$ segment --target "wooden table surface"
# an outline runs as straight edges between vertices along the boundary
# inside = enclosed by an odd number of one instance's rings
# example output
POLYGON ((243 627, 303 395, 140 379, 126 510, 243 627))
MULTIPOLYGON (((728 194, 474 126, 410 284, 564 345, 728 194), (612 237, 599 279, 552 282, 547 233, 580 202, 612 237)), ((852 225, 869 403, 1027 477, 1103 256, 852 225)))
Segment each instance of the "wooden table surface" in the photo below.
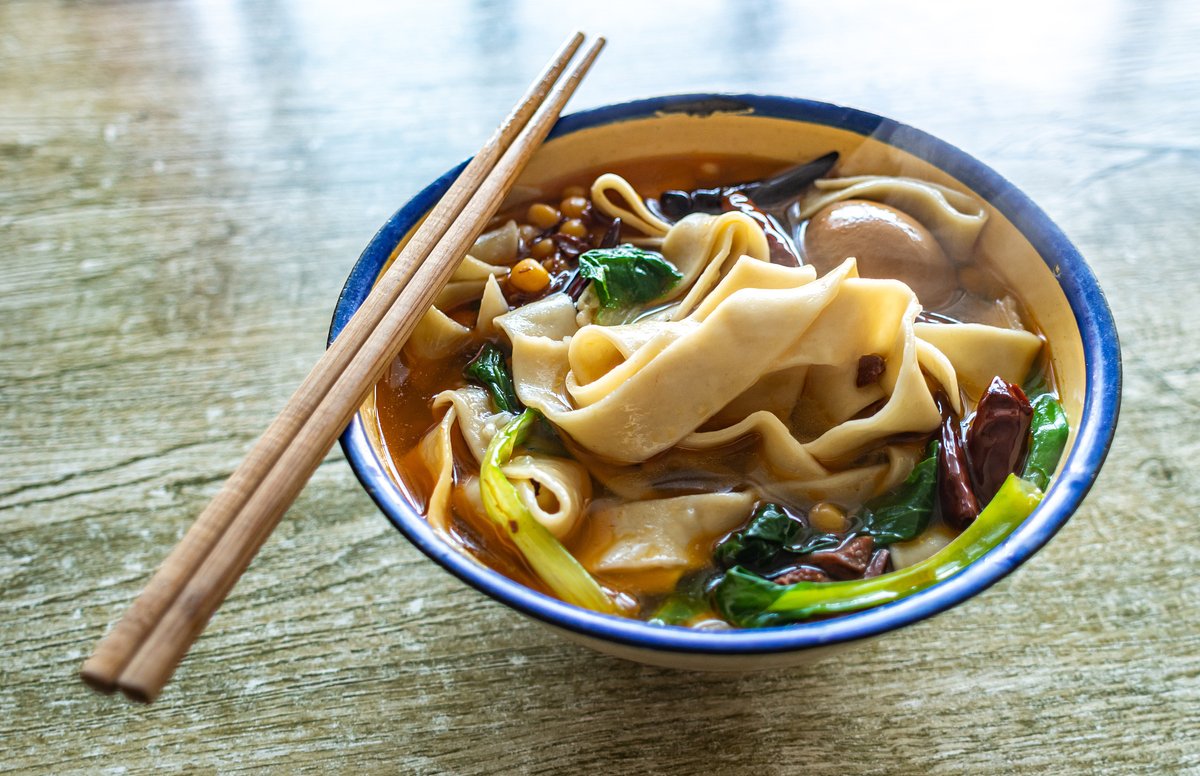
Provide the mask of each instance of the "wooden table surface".
POLYGON ((0 536, 0 769, 32 773, 280 772, 918 774, 1200 773, 1200 545, 1198 534, 1200 343, 1200 8, 1186 0, 979 4, 538 2, 358 3, 323 0, 65 3, 11 0, 0 6, 0 536), (1031 563, 984 595, 932 620, 809 667, 756 675, 699 675, 641 667, 575 647, 468 589, 412 549, 374 508, 335 449, 152 708, 92 694, 75 677, 78 667, 321 352, 335 297, 358 252, 397 205, 479 145, 572 25, 609 35, 612 43, 571 105, 576 108, 667 92, 746 90, 826 99, 894 116, 967 149, 1021 186, 1058 221, 1095 268, 1121 328, 1126 380, 1120 431, 1100 480, 1075 518, 1031 563))

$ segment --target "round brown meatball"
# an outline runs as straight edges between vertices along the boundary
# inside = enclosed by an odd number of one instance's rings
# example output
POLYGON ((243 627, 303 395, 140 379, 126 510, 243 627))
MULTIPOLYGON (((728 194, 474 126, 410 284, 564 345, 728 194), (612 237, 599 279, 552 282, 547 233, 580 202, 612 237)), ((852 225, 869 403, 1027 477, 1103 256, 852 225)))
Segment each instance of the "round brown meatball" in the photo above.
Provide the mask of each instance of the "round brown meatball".
POLYGON ((879 203, 863 200, 846 200, 829 205, 815 214, 807 225, 804 236, 805 260, 823 274, 838 266, 848 257, 856 257, 859 274, 863 277, 897 279, 911 287, 925 308, 936 308, 949 302, 957 288, 957 273, 937 241, 927 229, 906 213, 879 203))

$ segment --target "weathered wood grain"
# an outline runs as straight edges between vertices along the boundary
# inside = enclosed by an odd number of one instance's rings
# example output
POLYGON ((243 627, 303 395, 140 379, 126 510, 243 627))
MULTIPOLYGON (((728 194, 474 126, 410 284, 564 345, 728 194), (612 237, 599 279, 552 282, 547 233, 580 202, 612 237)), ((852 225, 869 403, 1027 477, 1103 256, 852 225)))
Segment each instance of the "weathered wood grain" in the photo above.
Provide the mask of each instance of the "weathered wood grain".
POLYGON ((16 0, 0 5, 0 572, 0 768, 29 773, 403 771, 425 773, 565 772, 895 774, 1200 773, 1199 543, 1196 538, 1200 407, 1200 260, 1200 11, 1183 0, 1006 5, 639 3, 628 0, 580 8, 533 3, 358 4, 311 2, 61 4, 16 0), (1120 432, 1103 474, 1080 514, 1025 568, 970 604, 834 660, 771 675, 692 675, 630 665, 573 647, 467 589, 412 550, 378 514, 335 451, 274 535, 155 706, 146 709, 90 694, 73 675, 97 636, 118 615, 318 355, 338 288, 369 235, 408 195, 477 146, 569 27, 609 35, 612 44, 574 102, 577 108, 639 95, 696 90, 741 90, 803 95, 864 107, 913 123, 973 152, 1029 192, 1078 243, 1108 292, 1122 335, 1127 383, 1120 432))

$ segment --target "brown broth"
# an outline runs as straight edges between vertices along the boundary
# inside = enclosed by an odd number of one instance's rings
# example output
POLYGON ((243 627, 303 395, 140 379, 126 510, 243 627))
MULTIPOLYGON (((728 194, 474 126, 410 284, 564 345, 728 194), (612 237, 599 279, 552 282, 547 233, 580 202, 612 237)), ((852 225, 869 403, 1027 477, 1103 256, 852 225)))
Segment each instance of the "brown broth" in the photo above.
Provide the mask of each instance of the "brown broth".
POLYGON ((574 184, 588 188, 598 175, 610 172, 625 178, 642 196, 656 196, 664 191, 675 189, 687 190, 759 180, 781 170, 784 166, 777 161, 736 155, 699 154, 695 155, 671 155, 641 160, 622 162, 601 166, 562 178, 548 185, 542 193, 553 198, 563 189, 574 184))

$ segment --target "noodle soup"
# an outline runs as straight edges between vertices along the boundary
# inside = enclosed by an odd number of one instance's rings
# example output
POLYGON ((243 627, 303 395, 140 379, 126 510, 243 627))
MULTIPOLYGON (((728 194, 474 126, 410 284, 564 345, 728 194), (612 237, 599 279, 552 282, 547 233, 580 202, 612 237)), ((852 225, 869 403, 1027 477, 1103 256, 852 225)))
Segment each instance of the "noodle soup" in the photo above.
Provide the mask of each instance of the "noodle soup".
POLYGON ((790 166, 752 157, 693 154, 614 163, 522 192, 478 241, 375 392, 378 430, 395 476, 446 542, 528 587, 599 612, 703 629, 780 625, 851 612, 902 598, 954 573, 1000 541, 1037 505, 1068 439, 1045 336, 978 240, 989 216, 981 201, 931 180, 894 174, 863 175, 833 152, 790 166))

